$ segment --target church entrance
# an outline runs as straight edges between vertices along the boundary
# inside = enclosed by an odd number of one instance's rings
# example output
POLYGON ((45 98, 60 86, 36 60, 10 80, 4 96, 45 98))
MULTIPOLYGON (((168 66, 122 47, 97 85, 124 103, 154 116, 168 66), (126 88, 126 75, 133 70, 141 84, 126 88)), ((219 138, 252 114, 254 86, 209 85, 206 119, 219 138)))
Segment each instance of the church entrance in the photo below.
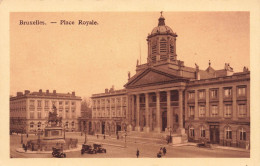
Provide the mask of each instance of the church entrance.
POLYGON ((163 111, 162 114, 162 131, 165 131, 165 128, 167 128, 167 111, 163 111))

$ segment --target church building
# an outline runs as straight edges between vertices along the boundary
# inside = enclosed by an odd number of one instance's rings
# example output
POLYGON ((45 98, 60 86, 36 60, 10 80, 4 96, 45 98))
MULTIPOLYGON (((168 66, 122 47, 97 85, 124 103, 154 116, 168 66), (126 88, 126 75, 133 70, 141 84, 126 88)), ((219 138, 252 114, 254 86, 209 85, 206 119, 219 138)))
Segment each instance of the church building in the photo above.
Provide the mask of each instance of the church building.
POLYGON ((184 62, 177 58, 176 49, 177 34, 171 28, 165 24, 165 18, 161 15, 158 20, 158 24, 147 37, 148 49, 147 64, 136 64, 136 73, 132 77, 129 72, 128 81, 124 86, 124 89, 116 91, 107 89, 105 93, 95 94, 92 95, 93 106, 92 111, 92 116, 93 130, 97 133, 104 134, 108 132, 116 133, 121 130, 126 130, 130 133, 144 133, 152 136, 156 134, 163 135, 171 135, 173 143, 181 143, 189 141, 197 142, 204 138, 209 142, 226 146, 245 147, 249 144, 250 136, 250 72, 245 66, 242 72, 234 73, 232 67, 227 63, 223 64, 224 69, 215 70, 209 61, 208 69, 204 70, 200 69, 196 63, 194 67, 185 66, 184 62))

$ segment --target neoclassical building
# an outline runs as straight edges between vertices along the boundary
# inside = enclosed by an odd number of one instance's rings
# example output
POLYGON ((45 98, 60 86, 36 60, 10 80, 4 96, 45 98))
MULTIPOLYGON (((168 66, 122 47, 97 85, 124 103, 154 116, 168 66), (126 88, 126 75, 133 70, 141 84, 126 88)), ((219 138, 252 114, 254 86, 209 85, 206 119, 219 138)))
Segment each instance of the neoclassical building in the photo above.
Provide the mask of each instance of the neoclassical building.
POLYGON ((37 92, 30 92, 28 89, 23 92, 17 92, 17 96, 10 97, 10 132, 35 133, 44 129, 47 124, 47 121, 49 113, 53 108, 53 104, 56 108, 59 117, 62 117, 62 121, 65 129, 68 131, 78 131, 78 119, 81 115, 80 116, 81 104, 81 97, 76 96, 75 92, 69 93, 56 93, 56 89, 51 92, 47 89, 45 93, 41 89, 37 92))
POLYGON ((183 142, 187 140, 196 142, 202 139, 206 139, 211 142, 228 146, 235 146, 244 147, 249 143, 250 137, 250 72, 245 66, 242 72, 234 73, 232 67, 227 63, 223 64, 223 69, 215 70, 212 66, 210 61, 208 68, 204 70, 200 69, 196 63, 194 67, 185 66, 184 62, 177 59, 176 48, 176 44, 177 34, 169 27, 165 25, 165 18, 161 15, 158 21, 158 24, 147 37, 148 51, 147 64, 136 64, 136 73, 132 77, 129 72, 128 82, 123 86, 126 88, 118 91, 122 93, 113 93, 107 90, 106 93, 96 94, 92 95, 93 104, 92 117, 93 123, 98 124, 95 128, 96 132, 105 133, 102 131, 107 129, 106 124, 111 126, 104 115, 109 116, 109 122, 114 122, 113 129, 114 132, 126 126, 128 131, 144 133, 172 134, 173 138, 177 138, 172 141, 183 142), (119 107, 111 107, 112 102, 117 102, 118 97, 124 104, 119 107), (118 110, 123 111, 120 117, 110 116, 118 110), (120 125, 121 123, 121 127, 114 127, 120 125))

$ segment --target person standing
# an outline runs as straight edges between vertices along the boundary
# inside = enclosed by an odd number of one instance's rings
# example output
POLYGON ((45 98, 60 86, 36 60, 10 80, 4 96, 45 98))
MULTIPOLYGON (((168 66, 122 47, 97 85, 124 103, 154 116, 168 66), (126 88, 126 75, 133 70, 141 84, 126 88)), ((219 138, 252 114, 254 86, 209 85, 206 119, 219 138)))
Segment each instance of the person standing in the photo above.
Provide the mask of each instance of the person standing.
POLYGON ((139 157, 139 149, 137 147, 136 155, 138 159, 139 157))
POLYGON ((163 152, 164 156, 166 153, 166 149, 167 148, 163 147, 163 152))

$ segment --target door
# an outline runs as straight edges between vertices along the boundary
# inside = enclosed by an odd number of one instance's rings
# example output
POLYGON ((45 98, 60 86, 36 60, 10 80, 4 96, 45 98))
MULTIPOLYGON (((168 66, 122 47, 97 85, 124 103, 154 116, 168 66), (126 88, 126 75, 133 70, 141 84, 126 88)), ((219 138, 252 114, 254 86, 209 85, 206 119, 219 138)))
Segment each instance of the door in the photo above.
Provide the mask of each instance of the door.
POLYGON ((163 111, 162 114, 162 131, 165 131, 165 128, 167 128, 167 111, 163 111))
POLYGON ((105 122, 102 122, 102 134, 106 133, 105 132, 105 122))
POLYGON ((210 125, 210 142, 214 144, 218 144, 219 142, 219 125, 210 125))

